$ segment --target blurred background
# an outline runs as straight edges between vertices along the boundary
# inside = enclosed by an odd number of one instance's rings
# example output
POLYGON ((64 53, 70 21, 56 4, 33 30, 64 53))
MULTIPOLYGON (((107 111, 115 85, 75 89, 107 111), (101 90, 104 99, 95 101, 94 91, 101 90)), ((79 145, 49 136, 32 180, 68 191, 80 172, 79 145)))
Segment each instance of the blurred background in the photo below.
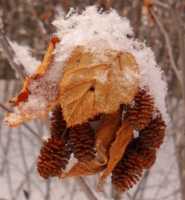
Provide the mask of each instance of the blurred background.
POLYGON ((92 0, 0 0, 0 25, 8 41, 15 41, 20 45, 26 46, 30 53, 39 60, 42 61, 49 43, 50 36, 56 31, 51 22, 61 13, 65 15, 69 10, 70 7, 77 7, 80 14, 86 5, 98 5, 105 10, 112 8, 116 9, 119 14, 128 18, 135 32, 135 36, 152 48, 155 54, 157 62, 161 66, 165 73, 169 88, 167 99, 168 112, 171 118, 170 124, 167 130, 164 144, 157 152, 157 157, 156 162, 152 168, 143 172, 143 176, 138 184, 128 191, 123 193, 114 191, 111 185, 111 181, 110 177, 104 182, 103 187, 104 193, 98 193, 97 189, 97 185, 100 175, 80 179, 58 180, 58 178, 52 178, 45 180, 38 175, 36 164, 42 143, 41 140, 46 139, 49 135, 49 125, 48 121, 35 120, 19 127, 11 129, 5 126, 3 121, 6 115, 6 109, 11 109, 11 105, 8 102, 9 99, 16 96, 21 90, 23 83, 21 80, 16 78, 15 72, 12 68, 8 60, 3 48, 1 48, 4 38, 0 34, 0 200, 26 200, 30 199, 49 200, 95 199, 154 200, 172 200, 185 200, 185 120, 184 116, 185 112, 185 6, 185 0, 164 0, 159 1, 155 0, 100 0, 96 1, 92 0))

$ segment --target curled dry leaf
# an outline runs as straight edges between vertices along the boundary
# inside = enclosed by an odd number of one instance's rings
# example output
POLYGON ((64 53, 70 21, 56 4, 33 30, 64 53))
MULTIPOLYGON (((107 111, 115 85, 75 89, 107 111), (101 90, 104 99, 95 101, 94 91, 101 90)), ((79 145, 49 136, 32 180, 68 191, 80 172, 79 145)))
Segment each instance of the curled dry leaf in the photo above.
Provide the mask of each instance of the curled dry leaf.
POLYGON ((127 121, 125 120, 124 120, 119 130, 117 131, 115 140, 113 142, 109 152, 109 159, 108 161, 106 170, 100 179, 98 186, 99 191, 102 191, 100 187, 100 185, 107 177, 112 171, 116 165, 121 159, 124 153, 127 146, 131 140, 132 139, 133 127, 129 125, 127 121))
POLYGON ((95 148, 97 152, 97 158, 100 162, 105 163, 107 163, 109 155, 109 150, 112 143, 115 139, 116 135, 116 133, 120 125, 121 114, 121 110, 118 110, 117 112, 110 114, 105 115, 100 126, 98 131, 96 134, 95 138, 96 142, 95 144, 95 148))
POLYGON ((68 127, 73 126, 76 124, 81 124, 85 121, 101 113, 113 113, 120 109, 119 108, 121 103, 128 104, 134 97, 138 90, 139 80, 140 78, 139 73, 139 69, 135 60, 133 56, 129 53, 124 53, 113 51, 107 51, 105 54, 105 59, 103 60, 99 59, 96 63, 94 60, 96 59, 93 54, 89 52, 84 52, 84 47, 77 47, 73 53, 66 66, 64 69, 64 75, 60 84, 61 100, 61 106, 63 110, 63 115, 68 127))

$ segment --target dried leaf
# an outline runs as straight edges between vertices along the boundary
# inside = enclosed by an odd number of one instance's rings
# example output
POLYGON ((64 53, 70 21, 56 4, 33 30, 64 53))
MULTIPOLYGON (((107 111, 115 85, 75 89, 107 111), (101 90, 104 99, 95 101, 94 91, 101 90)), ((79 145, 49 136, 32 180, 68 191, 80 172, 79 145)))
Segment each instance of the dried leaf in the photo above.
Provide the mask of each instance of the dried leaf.
POLYGON ((96 174, 102 171, 106 168, 106 164, 105 163, 103 164, 99 162, 98 162, 95 157, 95 159, 94 159, 89 162, 79 162, 76 164, 74 166, 70 171, 65 173, 61 172, 59 174, 59 178, 63 179, 66 178, 73 177, 84 176, 88 176, 96 174))
MULTIPOLYGON (((23 88, 20 93, 16 98, 10 99, 9 103, 14 103, 15 107, 15 108, 19 109, 20 116, 17 116, 16 120, 10 120, 9 117, 11 113, 7 113, 7 118, 5 119, 5 123, 11 127, 17 126, 24 122, 25 121, 35 118, 40 118, 38 112, 28 112, 25 116, 24 110, 23 112, 19 106, 20 102, 21 103, 27 102, 28 98, 28 97, 31 93, 28 88, 31 82, 36 82, 45 74, 47 70, 50 66, 52 61, 53 61, 53 56, 52 52, 53 52, 55 47, 55 43, 59 42, 60 41, 56 38, 52 38, 46 54, 43 61, 38 67, 37 69, 31 77, 28 77, 27 75, 23 88)), ((56 103, 54 101, 53 104, 49 106, 47 111, 46 112, 45 117, 46 117, 48 113, 56 103)))
POLYGON ((123 155, 128 144, 131 140, 132 139, 133 127, 130 126, 126 120, 124 120, 121 127, 117 132, 116 134, 116 138, 111 147, 109 152, 109 156, 110 156, 109 160, 107 164, 107 168, 106 170, 100 179, 98 186, 98 189, 101 193, 102 191, 100 187, 100 184, 104 181, 114 168, 118 162, 119 162, 123 155))
POLYGON ((121 103, 127 104, 133 99, 138 90, 139 80, 139 69, 135 60, 133 56, 129 53, 124 53, 112 51, 106 52, 104 56, 107 59, 99 60, 94 64, 94 59, 96 59, 93 54, 89 52, 84 52, 84 47, 77 47, 68 62, 64 70, 64 75, 60 84, 61 100, 61 106, 63 110, 63 115, 68 127, 73 126, 76 124, 81 124, 88 119, 100 114, 101 113, 113 113, 120 109, 119 108, 121 103))
POLYGON ((97 133, 96 134, 95 138, 96 142, 95 144, 95 148, 97 152, 97 159, 99 159, 99 161, 103 163, 107 163, 108 159, 108 155, 110 147, 116 136, 116 133, 120 124, 121 114, 121 110, 118 110, 118 111, 112 114, 108 114, 104 116, 104 117, 97 133))

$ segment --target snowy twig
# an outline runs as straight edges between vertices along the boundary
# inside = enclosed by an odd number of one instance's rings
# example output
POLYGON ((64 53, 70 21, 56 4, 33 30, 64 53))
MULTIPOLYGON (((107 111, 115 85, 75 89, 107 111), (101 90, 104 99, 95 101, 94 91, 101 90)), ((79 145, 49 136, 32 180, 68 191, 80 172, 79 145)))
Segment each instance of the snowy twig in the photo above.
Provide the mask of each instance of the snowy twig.
POLYGON ((85 194, 88 198, 90 200, 97 200, 97 199, 94 195, 91 189, 86 183, 83 177, 78 177, 75 179, 82 189, 85 194))
MULTIPOLYGON (((25 123, 23 123, 23 127, 24 125, 36 138, 37 136, 37 139, 41 142, 43 142, 43 140, 39 135, 38 133, 37 133, 25 123)), ((8 112, 10 112, 9 108, 8 110, 0 101, 0 107, 1 107, 8 112)))
POLYGON ((165 38, 167 46, 170 59, 170 60, 172 67, 173 68, 176 75, 181 85, 182 86, 183 86, 182 79, 180 75, 175 62, 174 59, 172 48, 169 36, 163 25, 151 7, 150 10, 150 11, 153 16, 155 19, 163 34, 165 38))
POLYGON ((25 79, 25 75, 23 66, 21 64, 17 64, 14 59, 15 57, 14 51, 13 51, 8 42, 1 29, 0 30, 0 44, 6 56, 14 70, 16 71, 20 78, 24 83, 25 79))

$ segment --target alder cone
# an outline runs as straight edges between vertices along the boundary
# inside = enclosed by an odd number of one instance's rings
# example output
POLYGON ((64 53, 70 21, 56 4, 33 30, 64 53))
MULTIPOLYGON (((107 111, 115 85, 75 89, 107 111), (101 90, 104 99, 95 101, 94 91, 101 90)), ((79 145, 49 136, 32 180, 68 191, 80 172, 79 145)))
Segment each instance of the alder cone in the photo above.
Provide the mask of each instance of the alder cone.
POLYGON ((155 162, 156 158, 156 150, 154 149, 150 149, 146 147, 144 147, 141 145, 139 145, 138 152, 143 156, 144 162, 143 168, 146 169, 148 169, 152 167, 155 162))
POLYGON ((143 166, 144 163, 142 155, 141 155, 134 150, 129 150, 127 149, 121 160, 119 162, 115 167, 113 171, 112 172, 112 184, 115 190, 119 191, 123 191, 128 190, 128 189, 133 187, 133 184, 136 184, 140 177, 142 176, 143 166))
POLYGON ((51 119, 51 129, 50 127, 51 135, 52 135, 58 139, 59 141, 66 128, 66 123, 63 118, 62 113, 62 109, 60 105, 57 105, 54 110, 52 115, 54 116, 51 119))
POLYGON ((133 106, 131 105, 128 106, 126 110, 125 117, 128 121, 130 125, 132 125, 135 130, 141 130, 146 127, 149 123, 153 112, 154 110, 154 105, 153 98, 149 95, 148 95, 146 91, 140 89, 138 93, 135 95, 134 102, 135 103, 133 106))
POLYGON ((147 127, 139 132, 140 136, 140 140, 142 141, 143 145, 150 149, 155 149, 160 147, 163 142, 165 135, 165 123, 162 119, 162 117, 163 116, 159 115, 155 118, 157 119, 152 120, 147 127))
POLYGON ((51 176, 57 176, 61 170, 61 169, 65 169, 66 165, 68 164, 68 160, 70 157, 71 152, 70 147, 67 140, 62 139, 62 138, 59 140, 56 139, 58 138, 51 136, 53 137, 49 138, 47 142, 44 142, 44 146, 41 148, 40 152, 40 156, 38 156, 37 168, 39 173, 42 177, 46 179, 50 177, 51 176))
POLYGON ((95 158, 95 153, 94 149, 95 145, 95 134, 94 130, 91 126, 90 123, 85 123, 81 125, 77 125, 71 128, 70 129, 69 135, 71 146, 72 151, 77 159, 82 162, 86 162, 91 160, 95 158))

